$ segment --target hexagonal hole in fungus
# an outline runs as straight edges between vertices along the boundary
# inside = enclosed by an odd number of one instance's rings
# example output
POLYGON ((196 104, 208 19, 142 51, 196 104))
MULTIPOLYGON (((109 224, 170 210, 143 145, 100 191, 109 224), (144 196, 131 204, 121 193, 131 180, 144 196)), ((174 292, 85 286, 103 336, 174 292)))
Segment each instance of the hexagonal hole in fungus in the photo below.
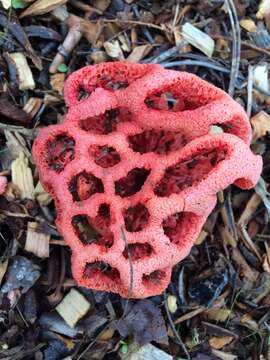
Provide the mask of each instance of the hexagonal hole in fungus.
POLYGON ((130 146, 133 150, 133 151, 138 152, 142 154, 150 152, 154 152, 158 154, 166 154, 172 151, 178 150, 184 147, 187 143, 185 135, 168 131, 158 130, 152 129, 150 130, 146 130, 141 133, 129 136, 128 138, 130 146))
POLYGON ((151 245, 147 243, 135 243, 133 244, 128 244, 123 253, 123 256, 127 259, 130 257, 132 261, 138 260, 151 256, 154 252, 154 251, 151 245))
POLYGON ((150 214, 149 215, 148 209, 141 203, 139 203, 134 206, 128 208, 123 211, 123 215, 125 223, 125 227, 127 231, 131 232, 135 232, 143 230, 146 226, 148 222, 150 214))
POLYGON ((122 178, 115 182, 115 191, 116 195, 118 195, 122 197, 126 197, 131 196, 135 194, 140 191, 151 171, 144 168, 135 168, 128 172, 127 176, 122 178))
POLYGON ((83 130, 98 134, 108 134, 116 130, 118 123, 131 120, 131 114, 129 110, 124 108, 116 108, 105 111, 105 113, 97 116, 90 117, 86 119, 80 121, 80 126, 83 130))
POLYGON ((173 112, 189 110, 194 110, 208 103, 208 99, 202 97, 198 97, 195 93, 193 97, 183 91, 171 89, 170 85, 169 87, 160 91, 153 92, 153 93, 148 95, 144 101, 147 107, 157 110, 162 110, 173 111, 173 112))
POLYGON ((112 167, 113 166, 117 164, 121 161, 120 155, 118 153, 115 148, 107 146, 107 145, 102 146, 92 145, 89 149, 89 154, 94 160, 96 164, 104 168, 112 167))
POLYGON ((160 181, 156 186, 154 190, 155 194, 162 197, 171 195, 173 193, 178 193, 187 188, 196 184, 205 179, 218 163, 225 159, 227 150, 221 147, 209 150, 205 150, 193 155, 193 156, 179 162, 175 165, 171 166, 167 168, 163 177, 160 181))
POLYGON ((79 101, 84 100, 88 98, 90 94, 89 91, 88 91, 81 85, 79 85, 77 92, 77 100, 79 101))
POLYGON ((86 264, 84 272, 83 277, 87 279, 92 279, 97 281, 98 282, 102 282, 106 283, 107 281, 111 281, 120 282, 120 274, 117 268, 112 267, 107 263, 100 261, 95 261, 97 262, 88 263, 86 264))
POLYGON ((162 224, 165 235, 170 239, 171 243, 176 244, 174 245, 180 246, 184 245, 186 241, 189 241, 192 235, 197 232, 199 219, 197 215, 191 212, 179 212, 169 216, 164 220, 162 224))
POLYGON ((81 201, 86 200, 92 195, 96 193, 103 193, 104 191, 104 187, 102 181, 91 173, 87 173, 85 170, 72 178, 69 185, 69 190, 72 195, 74 201, 81 201))
POLYGON ((143 278, 142 279, 143 285, 147 287, 148 286, 156 286, 160 285, 162 281, 166 276, 166 275, 165 271, 161 270, 156 270, 148 274, 143 274, 143 278))
POLYGON ((61 134, 56 136, 53 140, 49 141, 47 147, 47 161, 49 168, 54 170, 58 173, 62 171, 68 163, 74 159, 75 149, 75 142, 73 138, 65 134, 61 134))
POLYGON ((111 222, 110 211, 109 205, 105 204, 101 204, 99 208, 97 216, 95 218, 91 218, 85 214, 79 215, 75 215, 72 219, 72 224, 76 234, 81 241, 85 245, 96 244, 102 246, 106 248, 110 248, 113 244, 113 233, 111 232, 109 227, 111 222))

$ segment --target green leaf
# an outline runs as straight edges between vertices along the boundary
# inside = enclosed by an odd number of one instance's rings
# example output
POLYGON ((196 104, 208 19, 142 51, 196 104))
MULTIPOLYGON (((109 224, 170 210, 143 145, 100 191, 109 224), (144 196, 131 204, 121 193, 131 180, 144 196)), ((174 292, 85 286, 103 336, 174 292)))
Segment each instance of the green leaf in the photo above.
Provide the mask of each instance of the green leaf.
POLYGON ((120 341, 121 345, 120 349, 119 349, 122 354, 126 354, 128 351, 128 344, 124 341, 122 340, 120 341))
POLYGON ((23 9, 28 5, 23 1, 25 0, 12 0, 11 3, 13 9, 23 9))
POLYGON ((62 73, 66 73, 68 70, 68 66, 65 64, 63 63, 58 66, 58 71, 62 73))

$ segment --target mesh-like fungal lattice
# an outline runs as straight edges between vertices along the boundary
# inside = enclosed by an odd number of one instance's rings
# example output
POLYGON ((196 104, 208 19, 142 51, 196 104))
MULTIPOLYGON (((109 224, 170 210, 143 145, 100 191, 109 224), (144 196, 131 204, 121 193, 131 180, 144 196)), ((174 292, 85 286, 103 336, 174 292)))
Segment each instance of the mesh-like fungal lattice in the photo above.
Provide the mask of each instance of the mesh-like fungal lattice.
POLYGON ((191 74, 163 69, 157 65, 143 65, 114 62, 85 67, 69 76, 65 86, 65 99, 69 108, 64 123, 42 129, 34 144, 33 153, 43 186, 54 197, 57 210, 57 226, 72 250, 72 264, 73 274, 79 285, 95 289, 115 292, 124 297, 141 298, 159 294, 166 288, 170 280, 172 267, 187 255, 198 236, 207 217, 216 204, 216 193, 233 183, 244 189, 250 188, 256 184, 262 167, 261 158, 252 154, 249 148, 251 129, 246 115, 242 108, 224 92, 191 74), (213 135, 208 133, 213 125, 219 126, 224 133, 213 135))

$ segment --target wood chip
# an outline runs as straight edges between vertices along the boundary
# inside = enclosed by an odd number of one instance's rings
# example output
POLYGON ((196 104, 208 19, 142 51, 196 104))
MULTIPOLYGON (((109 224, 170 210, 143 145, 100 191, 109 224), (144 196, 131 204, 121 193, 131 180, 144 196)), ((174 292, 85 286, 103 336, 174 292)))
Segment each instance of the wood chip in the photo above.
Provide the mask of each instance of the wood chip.
POLYGON ((138 63, 146 56, 147 56, 150 51, 152 50, 153 46, 149 44, 144 45, 136 46, 132 51, 130 55, 128 56, 127 61, 130 61, 138 63))
POLYGON ((0 263, 0 285, 2 281, 7 269, 8 265, 8 259, 0 263))
POLYGON ((37 0, 25 10, 21 13, 20 18, 26 17, 27 16, 40 15, 48 13, 67 2, 67 0, 37 0))
POLYGON ((215 43, 213 39, 208 35, 189 23, 185 23, 182 28, 182 34, 185 40, 193 46, 200 50, 201 51, 206 55, 209 57, 212 57, 214 51, 215 43))
POLYGON ((17 186, 20 192, 20 195, 21 199, 27 198, 29 199, 33 199, 34 188, 32 172, 29 166, 28 165, 28 160, 26 156, 25 156, 23 152, 20 152, 19 157, 11 163, 11 171, 12 183, 17 186))
POLYGON ((23 90, 27 90, 29 89, 33 90, 35 88, 35 84, 31 70, 23 53, 18 52, 9 54, 10 58, 14 61, 17 71, 19 79, 19 89, 23 91, 23 90))
POLYGON ((209 339, 209 343, 212 348, 217 349, 221 349, 228 344, 231 343, 234 338, 235 337, 230 336, 226 336, 222 337, 213 336, 209 339))
POLYGON ((52 200, 51 196, 45 191, 40 181, 39 181, 36 186, 34 190, 34 195, 36 199, 41 206, 45 206, 49 205, 49 204, 52 200))
POLYGON ((111 40, 113 41, 108 41, 103 44, 107 54, 112 58, 115 58, 119 60, 123 60, 124 58, 124 56, 118 40, 111 40))
POLYGON ((31 119, 36 115, 40 108, 42 104, 42 99, 35 97, 30 97, 27 102, 23 108, 24 111, 29 115, 31 119))
POLYGON ((38 227, 38 223, 34 222, 28 222, 27 229, 25 248, 25 250, 32 253, 41 258, 48 258, 49 256, 49 249, 50 235, 47 235, 43 233, 37 231, 38 227))
POLYGON ((249 32, 255 32, 257 31, 257 27, 254 21, 250 19, 242 19, 240 22, 240 26, 244 29, 249 32))
POLYGON ((260 138, 266 135, 270 130, 270 116, 264 111, 260 111, 260 112, 251 118, 251 121, 250 119, 253 129, 253 140, 255 141, 260 138))
POLYGON ((244 210, 241 215, 237 223, 238 226, 243 226, 247 225, 247 224, 254 213, 257 209, 260 204, 261 204, 262 200, 260 196, 256 193, 254 193, 249 200, 246 205, 244 210))
MULTIPOLYGON (((270 88, 269 86, 268 73, 268 63, 265 62, 255 66, 253 66, 253 80, 255 85, 256 85, 266 92, 269 92, 270 88)), ((262 101, 265 100, 266 96, 260 93, 256 92, 257 97, 262 101)))
POLYGON ((65 321, 72 329, 80 319, 88 312, 90 308, 90 304, 86 299, 81 293, 74 289, 71 289, 69 293, 65 296, 61 303, 57 305, 56 310, 65 321))

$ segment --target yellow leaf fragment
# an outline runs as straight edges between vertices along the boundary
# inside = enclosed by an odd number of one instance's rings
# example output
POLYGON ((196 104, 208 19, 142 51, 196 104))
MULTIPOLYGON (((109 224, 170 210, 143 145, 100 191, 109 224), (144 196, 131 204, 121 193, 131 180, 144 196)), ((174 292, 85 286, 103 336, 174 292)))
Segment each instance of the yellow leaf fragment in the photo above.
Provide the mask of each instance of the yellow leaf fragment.
POLYGON ((76 290, 75 289, 71 289, 70 291, 58 305, 57 304, 56 310, 69 326, 73 328, 80 319, 88 312, 90 308, 90 304, 83 295, 76 290))
POLYGON ((249 32, 255 32, 257 31, 257 27, 254 21, 250 19, 242 19, 240 22, 240 26, 245 30, 249 32))
POLYGON ((173 295, 169 295, 167 299, 168 308, 170 312, 170 313, 174 314, 177 310, 178 309, 177 302, 177 298, 173 295))

